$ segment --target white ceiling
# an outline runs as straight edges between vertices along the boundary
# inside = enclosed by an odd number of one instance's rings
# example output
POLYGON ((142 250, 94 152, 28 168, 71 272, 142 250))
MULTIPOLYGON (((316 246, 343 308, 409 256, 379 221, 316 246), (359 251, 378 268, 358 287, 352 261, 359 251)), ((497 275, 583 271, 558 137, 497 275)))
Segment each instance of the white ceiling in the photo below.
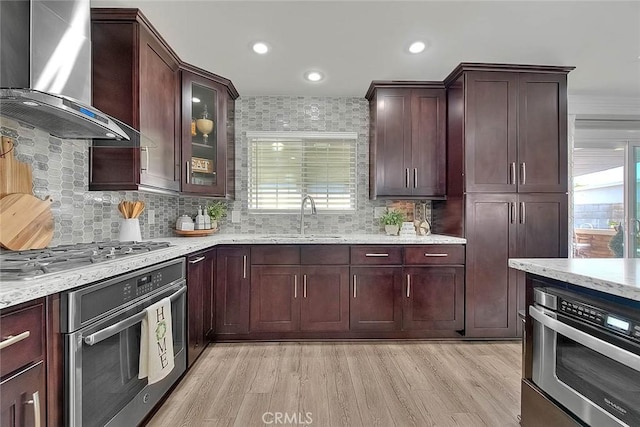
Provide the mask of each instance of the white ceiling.
POLYGON ((183 60, 232 80, 241 95, 340 96, 364 96, 371 80, 442 80, 459 62, 481 62, 566 65, 577 67, 569 75, 569 94, 616 97, 640 97, 640 1, 598 1, 326 1, 245 1, 91 0, 92 7, 138 7, 142 11, 183 60), (326 74, 325 82, 311 84, 302 79, 303 72, 315 67, 326 74), (418 38, 431 45, 421 55, 411 55, 406 50, 408 44, 418 38), (268 55, 260 56, 251 51, 250 46, 256 40, 266 41, 273 49, 268 55))

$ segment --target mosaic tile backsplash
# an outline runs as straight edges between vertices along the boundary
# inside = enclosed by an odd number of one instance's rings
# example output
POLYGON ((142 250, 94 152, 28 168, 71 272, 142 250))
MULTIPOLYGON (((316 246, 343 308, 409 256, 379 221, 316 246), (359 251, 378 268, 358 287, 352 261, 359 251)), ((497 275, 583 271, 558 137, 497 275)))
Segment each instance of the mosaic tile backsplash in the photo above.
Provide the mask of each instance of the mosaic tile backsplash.
MULTIPOLYGON (((373 200, 368 199, 369 119, 368 102, 363 98, 273 97, 246 97, 236 100, 236 200, 229 203, 229 216, 220 222, 220 233, 299 233, 299 214, 249 214, 247 196, 248 172, 248 150, 247 131, 298 131, 357 132, 357 208, 354 213, 305 215, 306 232, 321 234, 383 233, 383 228, 374 217, 374 208, 388 206, 405 211, 409 218, 413 218, 414 206, 412 202, 373 200), (230 215, 233 210, 239 213, 240 222, 231 224, 230 215)), ((88 191, 88 141, 58 139, 41 130, 22 125, 12 120, 0 117, 0 134, 16 139, 15 155, 17 159, 31 164, 33 169, 34 194, 39 197, 51 196, 55 227, 54 237, 51 245, 118 239, 120 215, 116 207, 121 200, 143 200, 147 208, 140 218, 143 239, 171 236, 177 217, 184 214, 195 216, 198 207, 212 201, 208 199, 185 196, 137 192, 88 191), (155 224, 149 224, 148 211, 154 211, 155 224)), ((427 203, 427 218, 431 216, 431 204, 427 203)))

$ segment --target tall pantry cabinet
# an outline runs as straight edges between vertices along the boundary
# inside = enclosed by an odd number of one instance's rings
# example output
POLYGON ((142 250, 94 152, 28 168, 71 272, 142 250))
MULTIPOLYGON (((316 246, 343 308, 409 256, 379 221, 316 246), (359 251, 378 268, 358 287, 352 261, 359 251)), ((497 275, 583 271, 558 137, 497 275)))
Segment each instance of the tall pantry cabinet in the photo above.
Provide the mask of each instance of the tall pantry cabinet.
POLYGON ((439 232, 467 237, 466 300, 465 335, 469 337, 516 337, 520 332, 517 320, 517 310, 524 308, 524 276, 508 268, 508 258, 567 257, 567 236, 567 74, 574 67, 498 65, 461 63, 446 79, 448 108, 447 125, 447 201, 434 203, 434 228, 439 232))

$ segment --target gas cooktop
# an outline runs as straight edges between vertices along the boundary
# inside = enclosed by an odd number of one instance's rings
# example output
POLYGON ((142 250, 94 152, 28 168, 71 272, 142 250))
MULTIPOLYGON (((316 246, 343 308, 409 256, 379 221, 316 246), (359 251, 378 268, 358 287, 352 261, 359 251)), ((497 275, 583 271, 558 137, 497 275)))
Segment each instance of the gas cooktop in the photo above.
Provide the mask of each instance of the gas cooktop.
POLYGON ((88 266, 94 264, 161 249, 171 246, 169 242, 130 242, 109 241, 103 242, 84 243, 58 246, 49 248, 23 251, 16 251, 0 250, 0 280, 6 281, 13 280, 21 280, 38 277, 47 274, 55 273, 88 266))

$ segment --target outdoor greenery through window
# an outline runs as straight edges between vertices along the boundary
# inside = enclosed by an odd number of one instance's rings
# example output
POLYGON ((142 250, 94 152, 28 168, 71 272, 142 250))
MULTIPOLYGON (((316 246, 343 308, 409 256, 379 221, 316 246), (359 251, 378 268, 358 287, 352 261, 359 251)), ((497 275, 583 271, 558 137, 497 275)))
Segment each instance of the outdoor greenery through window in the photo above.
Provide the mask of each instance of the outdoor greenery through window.
POLYGON ((356 211, 356 133, 264 132, 248 132, 249 150, 249 209, 254 211, 299 212, 302 198, 307 194, 314 198, 318 211, 356 211))

